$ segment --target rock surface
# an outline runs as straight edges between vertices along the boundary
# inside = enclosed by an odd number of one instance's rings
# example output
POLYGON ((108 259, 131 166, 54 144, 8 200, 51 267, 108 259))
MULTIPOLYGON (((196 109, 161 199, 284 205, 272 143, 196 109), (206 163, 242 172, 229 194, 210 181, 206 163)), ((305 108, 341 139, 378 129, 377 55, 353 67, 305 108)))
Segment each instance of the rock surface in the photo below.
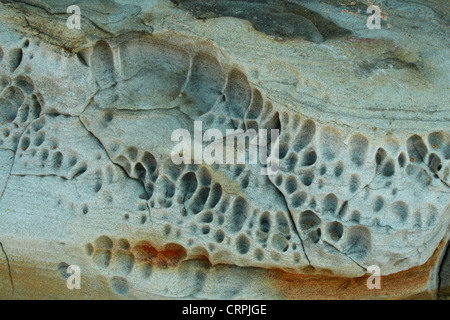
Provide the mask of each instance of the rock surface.
POLYGON ((450 236, 450 135, 448 9, 444 1, 382 1, 382 30, 369 30, 366 25, 368 1, 351 1, 91 1, 81 4, 81 30, 67 28, 69 1, 0 1, 0 298, 103 298, 122 299, 206 298, 227 299, 384 299, 449 297, 447 242, 450 236), (179 128, 194 133, 194 121, 201 121, 205 130, 279 129, 280 135, 273 143, 279 149, 279 171, 273 175, 261 175, 261 164, 176 164, 172 162, 173 132, 179 128), (81 266, 83 290, 67 290, 68 265, 81 266), (380 267, 383 288, 371 290, 366 286, 370 265, 380 267))

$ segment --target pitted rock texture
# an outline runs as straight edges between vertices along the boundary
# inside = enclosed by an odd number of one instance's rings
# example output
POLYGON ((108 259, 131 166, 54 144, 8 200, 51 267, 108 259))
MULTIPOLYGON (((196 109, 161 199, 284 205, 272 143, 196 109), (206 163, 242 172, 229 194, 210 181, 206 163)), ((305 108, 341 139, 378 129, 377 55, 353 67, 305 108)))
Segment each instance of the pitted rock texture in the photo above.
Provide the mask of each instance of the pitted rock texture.
POLYGON ((448 245, 447 248, 443 257, 439 271, 439 288, 438 297, 442 299, 450 299, 450 256, 449 252, 450 252, 448 245))
MULTIPOLYGON (((317 7, 337 8, 327 1, 301 6, 291 4, 267 18, 267 12, 276 2, 236 2, 235 8, 219 1, 217 7, 206 1, 184 1, 135 4, 108 2, 107 19, 97 11, 95 0, 86 10, 86 24, 100 32, 73 31, 71 40, 50 40, 53 31, 44 27, 47 20, 55 24, 55 29, 64 28, 64 6, 37 5, 33 0, 16 3, 2 0, 5 20, 0 26, 6 37, 0 45, 0 112, 1 118, 0 157, 0 240, 6 268, 0 269, 9 278, 12 295, 22 295, 28 283, 19 272, 31 266, 20 262, 38 247, 44 253, 30 260, 30 265, 42 263, 42 279, 50 277, 45 270, 53 270, 59 280, 67 278, 65 271, 70 264, 83 266, 91 282, 101 276, 113 297, 132 298, 190 297, 198 298, 322 298, 307 291, 287 284, 310 280, 313 286, 327 280, 335 298, 346 297, 335 292, 350 278, 363 287, 369 265, 377 265, 387 280, 409 275, 413 284, 407 291, 392 287, 377 298, 398 298, 429 292, 435 296, 441 280, 434 275, 450 233, 450 146, 448 90, 441 88, 440 52, 423 61, 399 34, 391 40, 362 38, 366 31, 344 26, 334 8, 325 20, 317 7), (279 151, 279 170, 275 175, 261 175, 262 164, 174 164, 170 156, 175 143, 170 139, 175 129, 187 129, 192 135, 195 121, 202 121, 203 131, 213 128, 225 134, 226 130, 277 129, 281 133, 274 143, 279 151), (254 29, 243 43, 251 48, 257 44, 269 58, 249 58, 242 44, 223 35, 222 22, 239 31, 249 18, 276 23, 292 5, 305 22, 291 36, 289 22, 273 34, 252 19, 254 29), (372 84, 385 98, 380 105, 376 99, 355 103, 355 97, 342 94, 350 89, 365 96, 372 84), (293 53, 310 49, 318 56, 305 58, 315 63, 311 69, 301 69, 293 53), (236 14, 240 7, 257 7, 255 18, 236 14), (349 71, 349 85, 336 83, 340 69, 349 71), (416 89, 423 97, 413 103, 408 94, 416 89), (317 71, 334 64, 331 76, 317 71), (211 35, 205 35, 199 25, 209 24, 211 35), (399 83, 399 93, 389 91, 390 83, 399 83), (25 26, 21 23, 24 11, 30 15, 25 26), (121 17, 121 7, 133 14, 121 17), (267 277, 272 287, 264 292, 267 277), (416 75, 419 83, 412 81, 409 76, 416 75), (421 110, 432 105, 432 113, 421 110), (226 284, 220 283, 221 276, 229 280, 226 284), (185 22, 191 30, 178 27, 185 22), (186 7, 195 15, 186 15, 186 7), (292 39, 270 38, 275 35, 292 39), (395 104, 403 98, 403 106, 395 104)), ((352 287, 347 297, 376 297, 352 287)), ((442 31, 442 17, 433 25, 442 31)), ((429 55, 431 46, 418 42, 429 55)), ((391 9, 395 13, 403 9, 400 5, 391 9)), ((431 40, 439 43, 439 33, 431 40)), ((323 298, 334 298, 328 293, 323 298)))

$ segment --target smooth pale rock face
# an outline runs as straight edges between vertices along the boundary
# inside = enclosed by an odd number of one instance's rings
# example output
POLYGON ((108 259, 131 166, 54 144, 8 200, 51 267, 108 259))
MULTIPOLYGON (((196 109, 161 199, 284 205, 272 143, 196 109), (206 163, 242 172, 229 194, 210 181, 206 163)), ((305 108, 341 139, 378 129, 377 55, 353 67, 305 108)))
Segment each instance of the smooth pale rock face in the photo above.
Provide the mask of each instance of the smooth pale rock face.
POLYGON ((0 270, 1 298, 88 298, 309 299, 438 297, 448 297, 448 253, 444 256, 450 233, 450 112, 448 84, 448 15, 444 1, 423 2, 395 1, 383 7, 381 30, 368 30, 365 2, 307 1, 112 1, 94 1, 81 5, 81 30, 66 28, 68 1, 25 1, 18 3, 0 0, 0 270), (247 130, 279 130, 279 136, 267 141, 269 159, 280 157, 276 174, 264 175, 265 163, 249 161, 255 139, 244 145, 245 164, 221 164, 204 162, 192 146, 181 155, 193 163, 174 164, 173 149, 181 141, 172 134, 181 128, 190 133, 189 142, 201 121, 202 133, 214 128, 223 138, 200 142, 201 150, 225 151, 225 141, 236 136, 238 141, 247 130), (83 290, 68 290, 66 284, 68 265, 80 266, 83 290), (382 289, 371 290, 366 286, 372 265, 378 267, 382 276, 382 289))

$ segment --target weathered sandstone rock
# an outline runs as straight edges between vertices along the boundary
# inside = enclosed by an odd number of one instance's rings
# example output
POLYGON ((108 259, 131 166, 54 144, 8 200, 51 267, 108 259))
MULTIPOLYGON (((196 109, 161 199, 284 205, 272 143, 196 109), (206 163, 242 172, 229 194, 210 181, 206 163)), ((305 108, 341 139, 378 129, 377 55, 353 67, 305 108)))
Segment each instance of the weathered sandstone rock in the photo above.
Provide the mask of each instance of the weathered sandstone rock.
POLYGON ((380 30, 369 30, 366 25, 368 3, 361 1, 81 1, 81 30, 67 28, 69 1, 0 1, 0 298, 138 298, 355 299, 444 298, 449 296, 448 240, 450 236, 450 135, 448 9, 443 1, 392 1, 381 6, 384 19, 380 30), (175 164, 172 160, 173 132, 182 128, 193 134, 196 121, 201 121, 204 130, 216 129, 225 135, 226 130, 278 129, 280 134, 269 150, 279 150, 279 171, 273 175, 261 175, 262 164, 175 164), (82 290, 67 290, 68 265, 81 267, 82 290), (380 267, 382 288, 370 290, 366 285, 370 266, 380 267))

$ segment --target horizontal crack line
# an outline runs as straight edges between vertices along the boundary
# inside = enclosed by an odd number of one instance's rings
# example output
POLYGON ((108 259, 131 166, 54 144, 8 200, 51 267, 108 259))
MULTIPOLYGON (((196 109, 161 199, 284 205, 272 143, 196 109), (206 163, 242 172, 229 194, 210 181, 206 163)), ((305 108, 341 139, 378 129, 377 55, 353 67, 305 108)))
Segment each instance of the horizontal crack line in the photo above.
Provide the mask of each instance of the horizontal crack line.
POLYGON ((11 268, 9 259, 7 254, 1 241, 0 243, 0 247, 5 256, 7 264, 8 269, 9 279, 11 286, 13 294, 14 294, 14 289, 15 291, 14 284, 12 276, 11 268))

